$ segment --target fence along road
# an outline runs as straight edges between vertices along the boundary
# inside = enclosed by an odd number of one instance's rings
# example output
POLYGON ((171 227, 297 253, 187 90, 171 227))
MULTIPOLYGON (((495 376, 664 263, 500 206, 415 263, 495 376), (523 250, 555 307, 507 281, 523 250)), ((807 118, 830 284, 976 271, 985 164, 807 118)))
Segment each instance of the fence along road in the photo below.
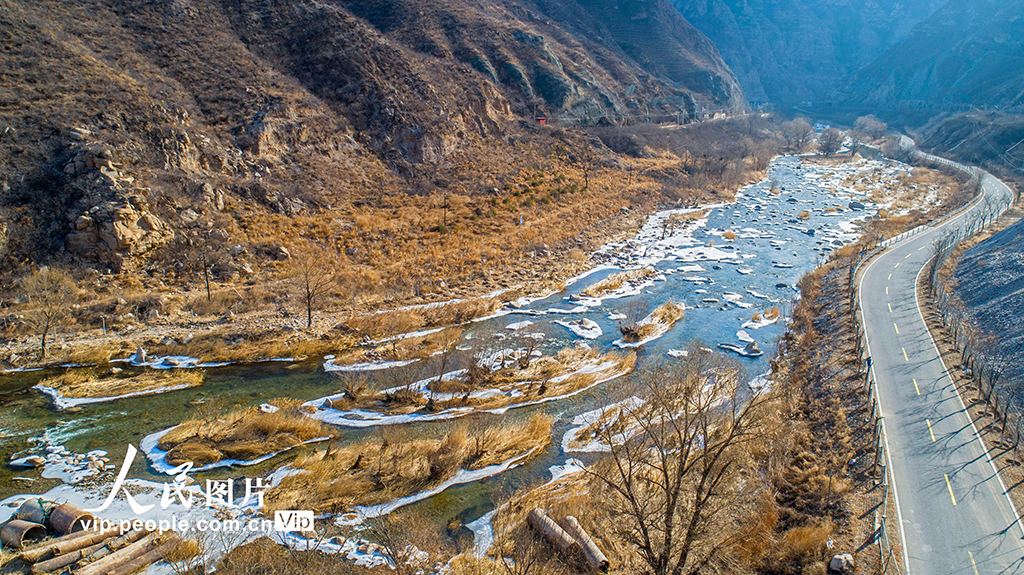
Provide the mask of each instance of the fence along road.
MULTIPOLYGON (((869 376, 874 378, 880 410, 883 417, 903 543, 906 572, 915 575, 1024 573, 1024 527, 953 383, 926 326, 916 296, 917 279, 934 254, 934 242, 946 234, 975 220, 982 210, 1008 206, 1013 194, 1007 186, 984 171, 953 166, 980 175, 983 195, 957 216, 935 226, 923 228, 884 252, 866 268, 859 281, 858 294, 867 340, 867 353, 872 359, 869 376)), ((934 161, 949 164, 948 160, 930 157, 934 161)))

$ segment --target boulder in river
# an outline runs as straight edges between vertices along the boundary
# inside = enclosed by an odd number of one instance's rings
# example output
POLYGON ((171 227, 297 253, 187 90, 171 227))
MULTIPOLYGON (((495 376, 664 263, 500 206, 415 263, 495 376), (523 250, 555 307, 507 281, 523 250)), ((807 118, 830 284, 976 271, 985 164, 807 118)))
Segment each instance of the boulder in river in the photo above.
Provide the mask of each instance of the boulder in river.
POLYGON ((140 345, 136 351, 134 355, 130 359, 131 363, 139 364, 146 363, 147 359, 146 352, 140 345))

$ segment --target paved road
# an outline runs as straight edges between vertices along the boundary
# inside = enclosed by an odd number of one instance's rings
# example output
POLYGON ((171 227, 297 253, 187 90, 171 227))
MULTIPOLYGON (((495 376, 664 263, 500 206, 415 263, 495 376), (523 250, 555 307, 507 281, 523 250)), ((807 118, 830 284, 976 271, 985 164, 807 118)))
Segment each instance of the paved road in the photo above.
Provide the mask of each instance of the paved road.
MULTIPOLYGON (((874 376, 878 388, 905 549, 905 564, 912 575, 1024 573, 1024 528, 1004 492, 1004 486, 988 456, 940 358, 918 306, 915 287, 919 273, 933 255, 933 242, 968 216, 964 215, 898 243, 873 261, 863 273, 858 288, 874 376)), ((981 179, 986 196, 996 198, 1011 193, 1004 184, 987 174, 981 179)))

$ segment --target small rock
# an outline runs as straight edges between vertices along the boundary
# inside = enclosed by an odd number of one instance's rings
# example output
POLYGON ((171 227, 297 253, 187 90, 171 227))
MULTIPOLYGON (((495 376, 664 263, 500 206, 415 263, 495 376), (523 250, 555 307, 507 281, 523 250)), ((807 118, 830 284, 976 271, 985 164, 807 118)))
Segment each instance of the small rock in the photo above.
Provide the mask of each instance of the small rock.
POLYGON ((122 369, 117 367, 113 367, 109 370, 108 374, 113 376, 122 373, 122 369))
POLYGON ((199 214, 195 211, 189 208, 181 212, 180 216, 183 222, 187 224, 191 224, 195 222, 199 218, 199 214))
POLYGON ((146 363, 147 359, 145 350, 141 347, 138 347, 136 353, 129 359, 133 363, 146 363))
POLYGON ((279 246, 273 250, 272 250, 271 254, 274 259, 281 261, 287 260, 291 258, 291 255, 289 250, 283 246, 279 246))
POLYGON ((837 554, 829 561, 829 571, 833 573, 846 574, 853 573, 855 568, 855 561, 851 554, 846 553, 844 554, 837 554))

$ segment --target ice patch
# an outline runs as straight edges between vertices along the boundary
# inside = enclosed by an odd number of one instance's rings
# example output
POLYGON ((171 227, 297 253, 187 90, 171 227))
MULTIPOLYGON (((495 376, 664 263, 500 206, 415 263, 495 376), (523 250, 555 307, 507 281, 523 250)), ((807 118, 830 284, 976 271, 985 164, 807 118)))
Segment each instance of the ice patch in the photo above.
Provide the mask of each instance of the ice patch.
POLYGON ((579 337, 586 339, 596 339, 603 335, 603 331, 597 323, 589 319, 583 318, 583 319, 569 322, 559 321, 553 322, 568 329, 579 337))
POLYGON ((513 331, 517 331, 534 324, 535 323, 529 320, 525 320, 518 322, 512 323, 505 326, 505 329, 513 331))
POLYGON ((115 396, 88 398, 73 398, 64 396, 54 388, 38 384, 32 387, 50 398, 55 409, 59 410, 64 410, 83 405, 109 402, 134 397, 167 393, 187 388, 194 387, 190 384, 182 384, 153 389, 134 392, 115 396))
POLYGON ((419 359, 386 361, 366 362, 347 365, 341 365, 335 364, 333 359, 324 362, 323 367, 324 371, 329 372, 354 372, 375 371, 401 367, 420 361, 419 359))
POLYGON ((549 483, 554 482, 563 477, 583 471, 585 469, 585 465, 579 459, 571 458, 562 465, 555 465, 548 468, 552 477, 549 483))

